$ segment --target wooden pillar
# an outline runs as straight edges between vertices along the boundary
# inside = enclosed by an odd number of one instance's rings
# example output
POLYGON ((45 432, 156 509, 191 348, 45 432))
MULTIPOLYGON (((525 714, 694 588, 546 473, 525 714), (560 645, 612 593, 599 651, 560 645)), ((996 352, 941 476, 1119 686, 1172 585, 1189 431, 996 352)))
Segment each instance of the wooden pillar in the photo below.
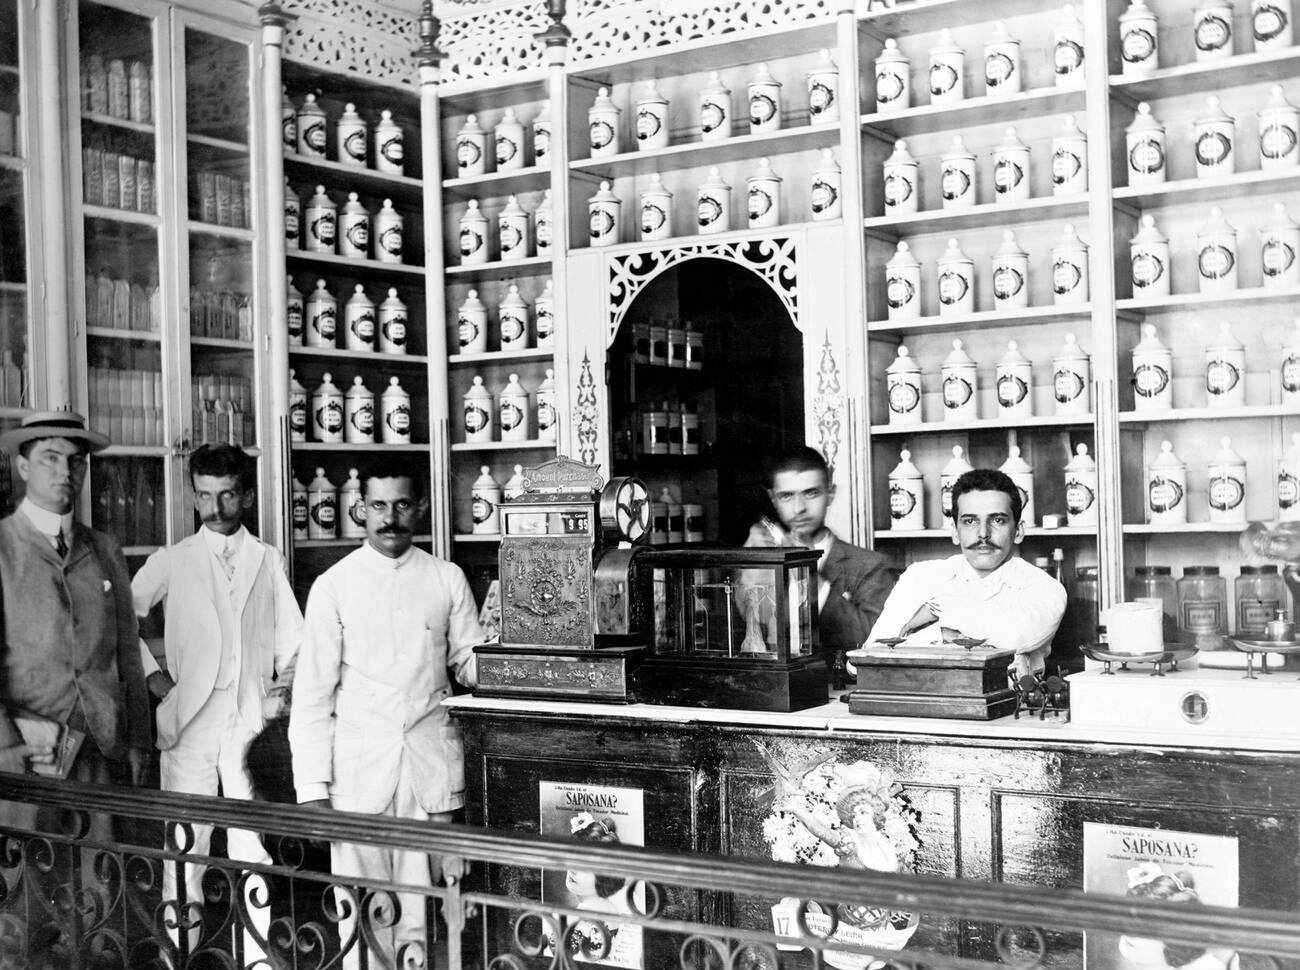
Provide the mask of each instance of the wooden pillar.
POLYGON ((31 306, 42 306, 42 317, 34 323, 33 330, 40 330, 44 348, 43 380, 35 374, 35 358, 31 363, 33 385, 44 385, 43 408, 72 409, 74 397, 71 384, 73 319, 69 311, 70 278, 68 269, 69 223, 64 183, 67 170, 64 139, 65 117, 63 97, 61 30, 60 0, 36 0, 34 5, 37 51, 36 94, 38 143, 29 163, 29 191, 39 185, 39 197, 29 210, 41 229, 32 236, 40 240, 41 279, 29 278, 29 292, 34 296, 39 289, 39 299, 32 299, 31 306), (40 178, 31 177, 38 170, 40 178))

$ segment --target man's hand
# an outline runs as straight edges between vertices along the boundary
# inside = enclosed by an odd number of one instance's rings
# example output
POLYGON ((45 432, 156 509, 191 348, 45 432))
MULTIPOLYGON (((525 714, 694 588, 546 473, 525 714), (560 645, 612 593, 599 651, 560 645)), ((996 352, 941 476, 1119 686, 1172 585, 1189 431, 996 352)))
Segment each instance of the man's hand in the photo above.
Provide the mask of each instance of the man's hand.
POLYGON ((907 623, 901 628, 900 635, 905 636, 931 625, 939 619, 937 605, 932 601, 928 601, 921 606, 907 623))
POLYGON ((132 787, 140 787, 143 783, 148 756, 148 752, 139 748, 128 747, 126 751, 126 758, 128 766, 129 780, 132 787))
POLYGON ((299 803, 300 807, 311 808, 321 808, 328 809, 332 807, 330 800, 327 798, 322 799, 317 799, 299 803))
POLYGON ((468 863, 463 857, 456 855, 443 855, 441 859, 441 866, 444 883, 450 885, 456 883, 468 873, 469 867, 468 863))
POLYGON ((744 544, 747 547, 761 547, 770 548, 782 545, 767 524, 767 520, 762 520, 751 525, 751 526, 744 544))
POLYGON ((286 691, 273 689, 262 701, 262 711, 264 720, 269 721, 278 717, 284 712, 286 705, 286 691))
POLYGON ((173 679, 164 671, 158 670, 148 676, 146 683, 149 690, 155 698, 161 700, 166 697, 175 686, 173 679))
POLYGON ((17 744, 0 749, 0 771, 21 774, 27 772, 27 764, 29 759, 34 763, 43 763, 48 764, 53 762, 53 748, 30 749, 26 744, 17 744))

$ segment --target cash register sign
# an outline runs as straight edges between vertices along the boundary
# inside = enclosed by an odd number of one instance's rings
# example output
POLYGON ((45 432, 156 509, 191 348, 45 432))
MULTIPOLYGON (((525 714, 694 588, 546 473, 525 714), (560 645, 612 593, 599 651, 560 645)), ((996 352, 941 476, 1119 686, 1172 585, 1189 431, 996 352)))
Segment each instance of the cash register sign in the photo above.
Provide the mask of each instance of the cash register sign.
MULTIPOLYGON (((825 759, 800 771, 790 771, 762 742, 755 742, 776 777, 772 808, 761 829, 775 861, 899 872, 914 872, 920 840, 917 830, 920 815, 890 773, 869 762, 835 763, 825 759)), ((917 914, 863 906, 838 905, 830 941, 868 949, 881 955, 901 951, 915 931, 919 920, 917 914)), ((800 937, 799 900, 788 896, 772 908, 774 932, 781 936, 800 937)), ((826 963, 840 970, 861 970, 885 962, 864 954, 827 950, 824 955, 826 963)), ((824 937, 833 925, 831 915, 809 902, 804 920, 809 933, 824 937)))

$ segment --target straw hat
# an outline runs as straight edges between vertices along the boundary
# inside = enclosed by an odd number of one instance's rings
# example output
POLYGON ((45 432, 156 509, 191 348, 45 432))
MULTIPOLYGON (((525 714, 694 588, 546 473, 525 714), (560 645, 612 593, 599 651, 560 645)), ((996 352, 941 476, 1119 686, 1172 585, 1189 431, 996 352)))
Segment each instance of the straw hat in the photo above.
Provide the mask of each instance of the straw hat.
POLYGON ((104 435, 87 428, 84 416, 71 411, 34 411, 24 416, 19 426, 5 431, 0 437, 0 450, 15 454, 21 445, 29 441, 45 438, 59 437, 84 443, 90 452, 99 452, 110 445, 110 439, 104 435))

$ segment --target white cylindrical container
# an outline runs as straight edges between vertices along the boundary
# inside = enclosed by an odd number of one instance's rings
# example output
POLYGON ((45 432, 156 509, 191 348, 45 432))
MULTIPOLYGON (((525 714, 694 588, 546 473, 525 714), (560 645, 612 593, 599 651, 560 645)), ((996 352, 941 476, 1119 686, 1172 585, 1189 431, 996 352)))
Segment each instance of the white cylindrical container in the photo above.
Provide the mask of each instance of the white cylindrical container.
POLYGON ((591 157, 603 157, 618 154, 621 109, 610 98, 608 88, 600 87, 594 102, 588 112, 589 141, 591 157))
POLYGON ((1062 349, 1053 358, 1053 395, 1056 416, 1081 416, 1091 413, 1090 386, 1091 380, 1089 355, 1078 345, 1075 333, 1066 333, 1062 349))
POLYGON ((528 215, 518 202, 514 194, 508 196, 506 204, 498 214, 499 258, 503 261, 508 261, 526 258, 528 254, 528 215))
POLYGON ((682 510, 684 525, 684 541, 688 543, 701 543, 705 540, 704 523, 704 506, 697 503, 682 503, 682 510))
POLYGON ((686 345, 687 349, 686 360, 686 368, 693 370, 702 370, 704 361, 704 337, 703 332, 692 327, 688 322, 686 330, 686 345))
POLYGON ((1236 231, 1226 220, 1220 207, 1211 207, 1208 222, 1197 230, 1196 238, 1197 267, 1200 293, 1220 293, 1236 290, 1238 283, 1236 231))
POLYGON ((919 207, 918 163, 908 150, 906 141, 900 139, 895 144, 893 152, 884 162, 882 167, 884 204, 888 213, 899 215, 918 213, 919 207))
POLYGON ((1032 527, 1036 522, 1036 513, 1034 501, 1033 469, 1021 456, 1021 449, 1015 445, 1008 447, 1008 456, 999 469, 1010 478, 1019 490, 1023 506, 1020 521, 1027 527, 1032 527))
POLYGON ((370 214, 360 202, 357 192, 348 193, 348 199, 338 216, 338 255, 363 259, 369 257, 370 221, 370 214))
POLYGON ((461 261, 461 265, 473 265, 486 263, 489 257, 488 236, 488 221, 480 210, 478 200, 471 199, 468 203, 468 208, 459 220, 458 233, 461 261))
POLYGON ((618 243, 618 234, 621 211, 621 200, 613 193, 609 182, 603 180, 599 184, 598 191, 588 199, 588 210, 589 242, 592 247, 604 247, 618 243))
POLYGON ((301 230, 302 223, 300 201, 286 176, 284 183, 284 219, 286 248, 291 251, 301 248, 302 243, 301 230))
POLYGON ((1017 241, 1013 230, 1007 229, 1002 234, 1003 241, 994 255, 991 266, 995 309, 1023 308, 1028 306, 1028 284, 1029 262, 1027 253, 1022 250, 1017 241))
POLYGON ((747 179, 748 195, 748 222, 750 228, 766 228, 778 225, 780 221, 780 184, 782 180, 771 168, 770 160, 765 156, 758 160, 757 170, 747 179))
POLYGON ((1282 360, 1280 368, 1280 382, 1281 400, 1283 404, 1293 406, 1300 405, 1300 318, 1295 319, 1295 329, 1291 331, 1290 337, 1282 349, 1282 360))
POLYGON ((1284 454, 1278 464, 1278 471, 1276 487, 1276 496, 1278 508, 1278 520, 1283 521, 1300 521, 1300 431, 1291 434, 1291 446, 1284 454))
POLYGON ((302 293, 294 285, 292 275, 287 275, 286 298, 286 304, 285 308, 288 340, 290 346, 303 346, 304 339, 305 307, 302 293))
POLYGON ((1143 324, 1141 329, 1142 337, 1132 352, 1134 403, 1135 411, 1150 411, 1167 410, 1172 407, 1172 354, 1169 348, 1160 341, 1154 324, 1143 324))
POLYGON ((820 162, 813 172, 809 195, 812 221, 824 221, 840 218, 841 212, 841 171, 831 148, 824 148, 822 152, 820 162))
POLYGON ((659 173, 651 173, 648 186, 642 190, 639 200, 639 220, 641 239, 646 242, 669 238, 671 234, 672 193, 664 186, 659 173))
POLYGON ((367 296, 363 284, 356 284, 353 295, 349 298, 344 308, 345 340, 346 349, 359 352, 373 352, 375 348, 376 314, 375 304, 367 296))
POLYGON ((375 168, 382 173, 399 175, 404 174, 404 136, 401 127, 393 120, 391 111, 385 109, 380 112, 380 121, 376 124, 374 133, 375 151, 375 168))
POLYGON ((1234 119, 1223 110, 1218 97, 1211 94, 1206 100, 1207 109, 1205 115, 1194 122, 1193 137, 1196 178, 1212 178, 1234 174, 1235 168, 1235 150, 1236 136, 1234 119))
POLYGON ((516 284, 510 284, 506 295, 498 304, 499 342, 501 350, 519 350, 526 349, 528 345, 528 306, 522 297, 516 284))
POLYGON ((993 178, 995 201, 1002 203, 1016 203, 1027 201, 1030 197, 1029 163, 1030 155, 1029 147, 1020 140, 1014 127, 1008 127, 1005 131, 1003 142, 993 149, 993 178))
POLYGON ((1300 285, 1300 266, 1297 262, 1297 253, 1300 249, 1300 227, 1290 218, 1283 203, 1277 201, 1272 208, 1272 217, 1261 231, 1261 256, 1263 287, 1270 289, 1300 285))
POLYGON ((390 377, 388 386, 381 395, 381 439, 384 444, 409 444, 411 440, 411 397, 401 386, 398 377, 390 377))
POLYGON ((308 520, 307 527, 308 539, 336 539, 338 527, 337 514, 338 491, 326 476, 324 469, 317 467, 316 476, 307 487, 308 520))
POLYGON ((722 81, 717 71, 712 71, 699 96, 699 117, 701 129, 701 140, 706 142, 719 141, 731 136, 731 92, 722 81))
POLYGON ((921 424, 923 419, 921 405, 922 385, 920 368, 905 345, 900 345, 895 360, 886 368, 886 379, 888 412, 888 423, 892 426, 904 426, 921 424))
POLYGON ((901 52, 895 39, 885 39, 883 50, 875 62, 876 110, 879 115, 906 109, 910 104, 910 65, 905 55, 901 52))
POLYGON ((1120 18, 1120 49, 1121 69, 1124 76, 1148 76, 1157 69, 1159 44, 1158 18, 1142 0, 1130 0, 1130 5, 1120 18))
POLYGON ((721 177, 717 166, 710 168, 705 182, 699 187, 697 201, 697 227, 700 234, 714 234, 728 231, 730 227, 730 204, 731 188, 721 177))
POLYGON ((1020 57, 1021 46, 1019 40, 1009 35, 1005 22, 997 20, 992 37, 986 43, 984 49, 984 74, 987 95, 1006 95, 1020 92, 1022 87, 1022 75, 1020 57))
POLYGON ((821 49, 815 66, 806 73, 809 119, 811 124, 827 124, 839 121, 840 114, 838 89, 839 71, 832 59, 828 49, 821 49))
POLYGON ((307 438, 308 416, 308 394, 306 389, 296 378, 294 369, 290 369, 289 376, 288 411, 290 438, 291 442, 305 442, 307 438))
POLYGON ((1232 333, 1230 322, 1222 321, 1216 337, 1205 350, 1205 383, 1208 406, 1212 408, 1228 408, 1245 406, 1245 347, 1232 333))
POLYGON ((552 126, 550 114, 550 102, 547 100, 542 102, 539 112, 535 117, 532 123, 533 137, 533 165, 541 165, 549 157, 552 132, 552 126))
POLYGON ((948 240, 947 247, 937 262, 937 285, 940 316, 969 314, 974 312, 974 261, 964 254, 957 239, 953 237, 948 240))
POLYGON ((326 113, 317 103, 315 94, 309 93, 304 96, 304 100, 297 113, 297 148, 298 154, 309 157, 323 159, 326 155, 327 136, 326 127, 326 113))
POLYGON ((1210 0, 1195 10, 1193 17, 1193 34, 1196 62, 1206 62, 1227 59, 1233 55, 1233 4, 1228 0, 1210 0))
POLYGON ((1051 166, 1053 195, 1059 197, 1085 194, 1088 188, 1087 167, 1087 136, 1079 127, 1074 115, 1064 115, 1062 126, 1052 140, 1052 162, 1051 166))
POLYGON ((747 83, 750 130, 750 134, 766 134, 779 130, 781 125, 781 104, 780 97, 781 83, 773 78, 766 63, 760 63, 756 66, 754 75, 747 83))
POLYGON ((905 241, 900 241, 894 254, 887 263, 885 271, 887 310, 888 320, 916 318, 920 316, 921 274, 920 264, 911 253, 909 244, 905 241))
POLYGON ((1211 459, 1208 465, 1207 499, 1209 508, 1209 522, 1214 523, 1232 523, 1246 525, 1245 491, 1246 483, 1246 461, 1232 449, 1230 437, 1222 437, 1220 441, 1220 449, 1211 459))
POLYGON ((464 124, 457 134, 456 147, 457 173, 460 178, 480 175, 487 173, 487 132, 479 126, 477 115, 469 113, 464 124))
POLYGON ((924 500, 923 477, 919 469, 911 460, 910 452, 905 449, 900 452, 900 463, 888 474, 890 521, 890 530, 895 531, 919 531, 924 529, 924 500))
POLYGON ((494 407, 492 397, 484 385, 482 377, 476 375, 472 381, 472 385, 463 398, 463 425, 466 443, 486 443, 493 441, 493 417, 494 407))
POLYGON ((940 476, 940 489, 941 513, 945 519, 951 519, 953 512, 952 491, 958 479, 967 472, 975 470, 964 457, 964 450, 962 446, 953 446, 952 451, 953 458, 942 468, 940 476))
POLYGON ((336 147, 337 161, 343 164, 361 167, 367 167, 369 156, 369 131, 367 123, 356 111, 354 103, 347 103, 336 127, 336 147))
POLYGON ((1251 0, 1252 32, 1255 52, 1260 52, 1281 49, 1291 46, 1293 37, 1291 0, 1251 0))
POLYGON ((500 534, 500 519, 499 508, 502 498, 502 486, 492 477, 490 467, 483 464, 480 468, 480 475, 471 485, 471 516, 472 522, 471 533, 476 534, 500 534))
POLYGON ((508 378, 508 384, 498 393, 498 402, 499 424, 502 441, 524 441, 528 439, 529 427, 527 417, 529 408, 528 393, 519 382, 517 374, 511 373, 508 378))
POLYGON ((952 341, 953 348, 941 365, 941 393, 944 410, 944 420, 948 422, 960 422, 976 420, 978 416, 977 397, 977 365, 964 349, 962 340, 958 338, 952 341))
POLYGON ((334 253, 336 248, 337 210, 335 203, 327 196, 324 185, 318 185, 305 210, 306 230, 304 237, 304 249, 314 252, 334 253))
POLYGON ((682 454, 687 455, 700 455, 700 429, 699 416, 693 404, 684 404, 681 415, 682 433, 682 454))
POLYGON ((386 298, 379 306, 377 316, 377 348, 379 352, 390 354, 407 354, 407 306, 399 299, 396 288, 388 288, 386 298))
POLYGON ((390 199, 384 199, 381 208, 374 217, 374 258, 383 263, 401 263, 403 248, 403 217, 394 209, 390 199))
POLYGON ((1089 281, 1088 248, 1076 233, 1073 225, 1068 224, 1063 227, 1061 239, 1052 250, 1052 284, 1055 305, 1068 305, 1086 303, 1089 298, 1089 281))
POLYGON ((296 116, 297 110, 287 92, 287 87, 282 84, 282 105, 281 109, 282 141, 283 150, 288 153, 294 153, 297 149, 297 123, 296 116))
POLYGON ((503 116, 494 129, 494 147, 496 170, 500 172, 522 169, 525 165, 525 134, 523 124, 519 121, 513 108, 508 106, 504 111, 503 116))
POLYGON ((554 288, 552 279, 547 279, 543 291, 534 302, 535 329, 536 343, 537 348, 554 347, 555 325, 554 288))
POLYGON ((1269 90, 1268 100, 1258 113, 1259 147, 1261 169, 1267 171, 1295 167, 1300 164, 1300 109, 1288 102, 1281 85, 1272 85, 1269 90))
POLYGON ((964 97, 964 49, 956 44, 949 29, 943 28, 938 43, 929 51, 929 64, 928 81, 931 105, 944 105, 960 102, 964 97))
POLYGON ((954 136, 950 150, 941 156, 940 167, 940 178, 942 207, 946 210, 968 208, 976 205, 976 166, 974 153, 966 149, 963 138, 958 135, 954 136))
POLYGON ((358 374, 345 395, 344 406, 344 434, 346 442, 352 444, 367 444, 374 443, 374 393, 364 386, 363 378, 358 374))
POLYGON ((1165 128, 1153 116, 1149 105, 1145 102, 1140 102, 1133 120, 1126 130, 1125 138, 1129 187, 1149 186, 1164 183, 1166 175, 1166 151, 1165 128))
POLYGON ((558 430, 557 426, 558 416, 556 405, 556 390, 553 369, 547 368, 543 380, 539 385, 536 392, 536 435, 539 441, 555 441, 558 430))
POLYGON ((1086 60, 1084 45, 1085 31, 1084 26, 1077 16, 1073 5, 1067 4, 1062 8, 1061 17, 1054 29, 1053 61, 1056 87, 1077 87, 1084 85, 1086 60))
POLYGON ((337 517, 342 525, 340 531, 343 538, 362 538, 366 537, 365 522, 365 504, 358 469, 350 467, 347 479, 339 492, 339 507, 337 517))
POLYGON ((1143 215, 1137 233, 1130 241, 1130 261, 1133 296, 1139 299, 1155 298, 1170 295, 1170 257, 1168 240, 1156 226, 1154 216, 1143 215))
POLYGON ((1094 526, 1098 524, 1097 490, 1098 486, 1098 475, 1096 463, 1088 453, 1088 445, 1080 443, 1076 446, 1076 453, 1065 466, 1065 496, 1068 526, 1073 527, 1094 526))
POLYGON ((326 288, 326 281, 321 278, 307 300, 306 305, 305 337, 307 346, 321 348, 336 348, 337 309, 337 300, 326 288))
POLYGON ((294 474, 292 479, 291 492, 291 509, 293 536, 295 540, 309 538, 309 507, 308 490, 294 474))
POLYGON ((525 484, 524 485, 523 465, 517 464, 513 466, 513 473, 504 486, 503 494, 504 500, 512 500, 517 499, 526 493, 525 484))
POLYGON ((321 384, 311 393, 311 427, 313 440, 320 442, 338 443, 343 441, 344 419, 344 400, 343 393, 332 381, 331 373, 324 373, 321 384))
POLYGON ((1032 364, 1020 351, 1017 341, 1011 339, 1004 354, 995 367, 995 391, 999 418, 1005 420, 1018 420, 1033 416, 1033 389, 1032 364))
POLYGON ((669 143, 668 111, 669 101, 660 95, 654 82, 650 81, 645 92, 636 102, 634 121, 637 150, 653 150, 667 147, 669 143))
POLYGON ((553 239, 553 207, 551 197, 551 192, 549 188, 544 191, 542 199, 533 213, 534 227, 534 241, 537 256, 550 255, 553 239))

